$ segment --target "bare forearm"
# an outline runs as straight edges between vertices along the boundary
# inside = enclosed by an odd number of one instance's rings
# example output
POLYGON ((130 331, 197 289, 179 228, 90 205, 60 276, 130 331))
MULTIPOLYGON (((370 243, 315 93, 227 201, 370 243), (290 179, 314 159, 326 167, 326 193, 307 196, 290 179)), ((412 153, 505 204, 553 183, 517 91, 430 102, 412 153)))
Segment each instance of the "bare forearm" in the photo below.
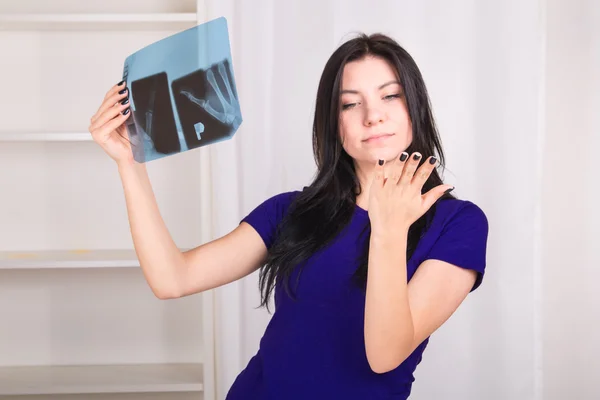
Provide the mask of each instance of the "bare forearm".
POLYGON ((414 331, 408 297, 407 285, 406 256, 407 230, 402 229, 398 233, 383 235, 371 235, 368 266, 368 279, 365 310, 365 341, 367 352, 372 368, 378 372, 385 372, 395 367, 405 356, 406 351, 412 346, 414 331))
POLYGON ((145 165, 134 162, 118 166, 119 172, 124 190, 130 228, 136 252, 144 274, 154 293, 161 298, 177 297, 178 272, 182 271, 184 263, 183 255, 174 242, 161 216, 150 182, 145 165))

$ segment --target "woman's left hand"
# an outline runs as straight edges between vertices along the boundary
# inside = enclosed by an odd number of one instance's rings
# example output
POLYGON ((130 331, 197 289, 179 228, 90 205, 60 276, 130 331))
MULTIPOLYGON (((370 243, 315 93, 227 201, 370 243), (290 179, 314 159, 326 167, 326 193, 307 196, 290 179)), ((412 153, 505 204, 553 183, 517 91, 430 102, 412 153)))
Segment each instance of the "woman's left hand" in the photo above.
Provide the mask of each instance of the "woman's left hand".
POLYGON ((430 157, 417 169, 422 156, 418 153, 414 153, 409 156, 406 152, 402 154, 407 158, 401 162, 402 157, 385 166, 381 160, 376 166, 370 190, 368 212, 371 224, 371 235, 391 235, 407 233, 411 225, 429 210, 434 203, 449 190, 453 189, 453 185, 439 185, 433 188, 426 193, 422 194, 422 188, 437 164, 437 158, 430 157))

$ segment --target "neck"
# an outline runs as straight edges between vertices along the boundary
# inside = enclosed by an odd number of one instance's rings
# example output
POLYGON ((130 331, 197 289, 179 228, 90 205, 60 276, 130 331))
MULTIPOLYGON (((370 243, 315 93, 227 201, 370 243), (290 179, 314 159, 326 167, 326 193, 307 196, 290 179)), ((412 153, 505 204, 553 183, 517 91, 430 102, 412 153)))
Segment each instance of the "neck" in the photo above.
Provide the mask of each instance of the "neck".
POLYGON ((359 194, 356 199, 356 204, 363 209, 368 210, 368 202, 371 182, 374 166, 364 164, 355 162, 355 169, 361 189, 359 194))

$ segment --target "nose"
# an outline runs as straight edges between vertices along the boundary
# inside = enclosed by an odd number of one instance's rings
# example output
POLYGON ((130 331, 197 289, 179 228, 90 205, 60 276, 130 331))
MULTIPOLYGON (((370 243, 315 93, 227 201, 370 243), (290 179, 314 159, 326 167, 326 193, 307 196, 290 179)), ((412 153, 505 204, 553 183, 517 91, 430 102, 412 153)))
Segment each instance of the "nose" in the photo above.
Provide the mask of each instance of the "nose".
POLYGON ((384 121, 385 117, 385 113, 381 111, 378 107, 377 107, 372 106, 367 108, 364 122, 366 126, 370 126, 375 125, 384 121))

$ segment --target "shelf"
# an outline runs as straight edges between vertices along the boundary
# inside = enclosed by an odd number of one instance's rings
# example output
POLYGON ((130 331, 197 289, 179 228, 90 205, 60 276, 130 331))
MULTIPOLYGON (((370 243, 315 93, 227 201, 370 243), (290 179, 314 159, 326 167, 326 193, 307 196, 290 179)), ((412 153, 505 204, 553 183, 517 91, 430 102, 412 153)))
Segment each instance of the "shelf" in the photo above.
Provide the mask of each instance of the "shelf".
POLYGON ((134 250, 88 250, 82 249, 82 250, 16 252, 0 252, 0 269, 47 269, 70 268, 116 268, 139 267, 139 262, 134 250))
MULTIPOLYGON (((213 294, 209 292, 168 301, 159 300, 147 283, 131 240, 122 188, 113 162, 94 142, 86 127, 108 89, 122 78, 124 59, 142 48, 203 22, 205 4, 196 0, 104 0, 100 2, 20 0, 0 2, 0 45, 4 112, 0 130, 0 181, 5 189, 0 204, 0 265, 0 399, 117 398, 207 398, 214 399, 215 376, 213 294)), ((191 152, 148 168, 159 207, 173 237, 183 251, 206 237, 205 214, 210 202, 205 201, 205 158, 191 152)))
POLYGON ((4 133, 0 132, 0 142, 34 142, 77 141, 93 141, 92 137, 90 133, 79 133, 75 132, 69 133, 58 133, 60 132, 52 133, 34 132, 12 133, 4 133))
POLYGON ((146 13, 142 14, 126 13, 65 13, 59 14, 28 13, 26 14, 0 14, 0 30, 36 30, 76 28, 78 30, 84 29, 113 28, 125 29, 129 28, 136 29, 150 29, 154 30, 167 29, 183 29, 195 26, 197 22, 197 13, 146 13))
POLYGON ((176 392, 199 392, 204 390, 202 381, 203 373, 203 364, 143 364, 141 365, 109 365, 87 366, 48 366, 0 367, 0 395, 31 395, 74 394, 125 393, 176 392))

